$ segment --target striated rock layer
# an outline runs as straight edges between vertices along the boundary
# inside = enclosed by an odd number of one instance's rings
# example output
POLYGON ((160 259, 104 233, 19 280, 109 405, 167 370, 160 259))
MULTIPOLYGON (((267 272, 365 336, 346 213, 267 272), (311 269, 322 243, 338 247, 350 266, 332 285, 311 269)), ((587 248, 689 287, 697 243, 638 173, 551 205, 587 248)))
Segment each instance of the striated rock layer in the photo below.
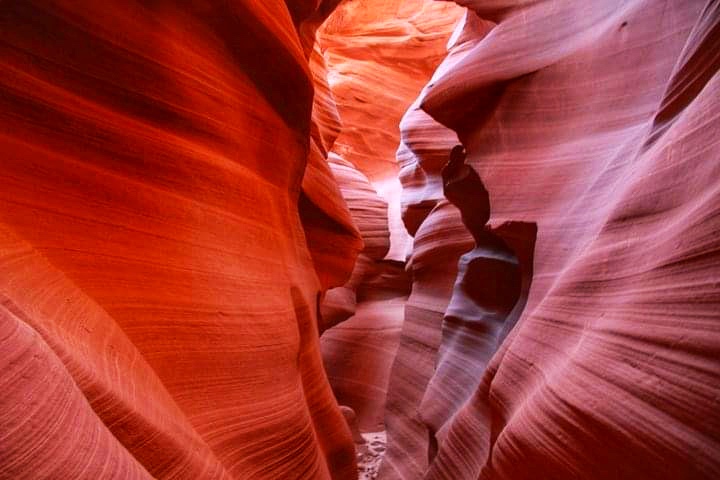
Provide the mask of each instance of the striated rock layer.
POLYGON ((400 137, 398 126, 403 113, 413 101, 445 54, 445 43, 461 13, 462 9, 450 2, 439 2, 431 0, 355 0, 341 3, 318 31, 318 44, 324 54, 329 72, 328 79, 343 127, 333 147, 333 151, 352 164, 367 177, 381 196, 388 202, 391 243, 388 259, 404 261, 410 241, 400 219, 399 203, 401 187, 398 181, 395 154, 400 137))
MULTIPOLYGON (((0 479, 357 479, 353 434, 387 429, 388 447, 379 478, 416 480, 629 479, 714 479, 720 477, 720 102, 720 3, 716 0, 537 0, 530 2, 502 0, 319 0, 214 2, 11 0, 0 5, 0 479)), ((365 473, 374 476, 380 449, 365 473)))
POLYGON ((451 273, 415 283, 410 298, 430 290, 423 322, 409 303, 402 335, 416 340, 400 347, 391 378, 388 409, 400 407, 403 392, 416 407, 388 429, 389 450, 379 478, 474 479, 712 479, 720 476, 720 236, 720 162, 720 74, 720 4, 716 1, 457 1, 469 9, 451 40, 448 56, 403 121, 403 141, 398 156, 402 168, 404 221, 416 234, 412 262, 448 270, 446 243, 467 243, 469 232, 459 224, 460 215, 442 199, 439 169, 448 158, 454 132, 468 151, 467 163, 484 183, 459 196, 459 201, 488 190, 490 225, 516 255, 524 278, 512 313, 490 319, 467 301, 506 284, 484 270, 482 281, 465 290, 470 255, 465 257, 454 291, 451 273), (412 365, 426 365, 418 373, 408 373, 412 365))
POLYGON ((405 304, 409 291, 409 276, 405 269, 405 254, 409 239, 400 219, 400 190, 395 153, 400 137, 398 126, 402 114, 413 101, 445 53, 445 44, 462 9, 453 4, 426 0, 364 0, 342 3, 318 31, 318 44, 327 62, 329 84, 343 126, 331 149, 330 163, 344 197, 365 243, 350 280, 345 286, 328 291, 323 308, 324 326, 338 325, 323 333, 321 341, 323 356, 330 381, 340 403, 352 407, 357 414, 360 428, 367 433, 382 430, 386 422, 385 403, 391 366, 398 348, 405 304))
POLYGON ((0 479, 34 478, 345 479, 357 476, 352 438, 323 372, 319 350, 317 309, 321 290, 346 283, 362 243, 324 157, 339 129, 334 123, 329 96, 317 94, 312 122, 314 77, 322 79, 322 65, 312 47, 312 33, 329 6, 316 2, 278 2, 204 2, 180 8, 175 2, 117 2, 13 1, 0 4, 0 351, 0 479))

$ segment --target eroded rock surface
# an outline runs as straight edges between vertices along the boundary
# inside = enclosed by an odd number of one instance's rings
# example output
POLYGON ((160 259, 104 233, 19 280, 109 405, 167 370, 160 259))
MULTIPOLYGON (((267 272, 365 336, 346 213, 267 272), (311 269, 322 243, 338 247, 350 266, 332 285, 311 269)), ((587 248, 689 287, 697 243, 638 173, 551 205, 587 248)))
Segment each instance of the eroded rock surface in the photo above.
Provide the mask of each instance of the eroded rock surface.
POLYGON ((181 6, 172 2, 116 2, 3 2, 0 6, 0 277, 0 385, 0 479, 34 478, 343 479, 356 477, 354 445, 321 366, 316 311, 321 290, 347 282, 362 243, 324 158, 333 134, 330 114, 312 116, 313 79, 307 63, 311 53, 297 32, 321 5, 317 2, 292 2, 292 17, 284 2, 207 2, 181 6), (317 237, 334 242, 333 251, 317 248, 317 237))
MULTIPOLYGON (((453 132, 468 150, 468 161, 490 194, 490 225, 498 230, 522 223, 538 225, 530 286, 512 330, 497 344, 487 366, 471 375, 477 383, 470 395, 457 374, 488 351, 470 347, 477 338, 440 317, 452 313, 450 275, 430 282, 436 295, 425 297, 436 313, 419 334, 410 301, 402 335, 417 339, 398 352, 389 388, 427 397, 419 411, 388 427, 389 450, 381 470, 381 478, 474 479, 590 478, 709 479, 720 475, 720 417, 717 402, 720 385, 719 275, 718 144, 720 21, 718 2, 644 2, 459 2, 470 9, 453 36, 448 56, 417 101, 403 120, 403 145, 399 153, 404 183, 404 215, 409 229, 417 229, 413 257, 446 266, 441 235, 460 243, 470 232, 457 229, 459 214, 441 215, 449 209, 439 194, 438 159, 448 158, 453 132), (432 365, 412 378, 410 364, 432 365), (437 231, 435 244, 425 240, 427 231, 437 231)), ((506 241, 518 258, 530 254, 521 231, 516 244, 506 241)), ((387 407, 402 409, 399 393, 387 407)), ((416 280, 410 300, 420 291, 416 280)))
POLYGON ((622 479, 713 480, 720 477, 720 139, 720 3, 715 0, 605 0, 601 1, 413 0, 177 2, 0 1, 0 479, 346 479, 365 478, 423 480, 622 479), (468 154, 461 169, 441 171, 459 142, 468 154))
POLYGON ((402 225, 400 214, 400 202, 401 186, 397 179, 397 166, 395 154, 399 141, 399 123, 402 116, 444 56, 446 41, 463 10, 451 2, 440 2, 429 0, 356 0, 341 3, 318 32, 318 44, 324 54, 329 71, 328 81, 344 126, 332 150, 363 173, 389 205, 389 223, 392 241, 388 259, 404 261, 411 241, 402 225))
POLYGON ((342 3, 318 31, 318 44, 326 60, 329 84, 343 128, 331 148, 330 163, 344 197, 365 243, 350 280, 346 285, 329 291, 324 302, 323 317, 327 326, 340 324, 323 333, 321 344, 328 376, 339 401, 350 406, 357 412, 361 431, 383 430, 386 416, 385 404, 391 367, 399 344, 405 304, 410 288, 405 262, 409 239, 400 219, 400 191, 395 154, 400 137, 398 124, 403 113, 412 102, 444 54, 446 41, 462 10, 450 3, 421 0, 363 1, 342 3))

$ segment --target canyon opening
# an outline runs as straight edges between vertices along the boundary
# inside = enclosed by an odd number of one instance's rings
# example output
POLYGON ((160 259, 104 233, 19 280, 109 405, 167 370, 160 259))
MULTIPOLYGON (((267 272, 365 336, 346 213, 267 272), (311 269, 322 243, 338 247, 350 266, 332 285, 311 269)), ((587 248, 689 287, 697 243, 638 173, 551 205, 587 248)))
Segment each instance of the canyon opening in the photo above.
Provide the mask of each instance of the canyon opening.
POLYGON ((163 0, 0 0, 0 480, 151 480, 715 480, 720 478, 720 0, 202 0, 190 2, 163 0))

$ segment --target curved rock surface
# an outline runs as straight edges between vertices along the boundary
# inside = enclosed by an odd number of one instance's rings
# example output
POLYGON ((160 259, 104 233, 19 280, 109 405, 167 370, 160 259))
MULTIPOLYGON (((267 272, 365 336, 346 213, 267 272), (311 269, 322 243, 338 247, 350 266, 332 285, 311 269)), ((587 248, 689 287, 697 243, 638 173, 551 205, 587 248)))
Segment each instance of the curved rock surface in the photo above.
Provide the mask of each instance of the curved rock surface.
POLYGON ((400 339, 399 335, 403 320, 403 308, 409 292, 408 274, 403 269, 409 239, 400 219, 400 194, 395 153, 400 137, 397 125, 403 112, 416 96, 444 54, 446 40, 462 9, 452 4, 423 0, 363 1, 342 3, 318 31, 318 43, 327 63, 330 90, 337 103, 338 115, 343 126, 331 149, 330 163, 344 197, 365 244, 349 282, 345 286, 329 290, 323 302, 323 322, 325 327, 336 326, 324 332, 321 341, 324 361, 333 389, 341 403, 352 407, 357 413, 361 429, 367 433, 384 429, 384 409, 390 371, 400 339))
POLYGON ((447 39, 462 10, 451 3, 422 0, 358 0, 341 4, 332 14, 318 32, 318 41, 330 70, 329 81, 344 127, 335 144, 335 151, 365 174, 372 181, 381 180, 395 175, 397 168, 395 157, 400 132, 398 126, 404 112, 416 97, 431 74, 443 58, 447 39))
POLYGON ((323 6, 316 2, 292 2, 293 17, 283 2, 202 2, 180 8, 175 2, 107 2, 3 2, 0 6, 0 263, 0 386, 0 479, 32 478, 345 479, 357 476, 352 436, 332 394, 321 364, 316 313, 321 289, 346 282, 362 244, 323 156, 333 130, 318 112, 312 129, 313 79, 307 64, 311 53, 297 35, 303 18, 323 6), (312 239, 331 232, 337 240, 334 253, 313 249, 312 239))
POLYGON ((11 0, 0 5, 0 479, 356 479, 358 460, 365 476, 391 480, 571 480, 714 480, 720 476, 720 2, 716 0, 456 0, 323 0, 222 2, 11 0), (353 446, 372 431, 371 440, 358 454, 353 446))
POLYGON ((318 45, 324 54, 329 71, 328 79, 343 126, 332 150, 352 164, 368 178, 378 192, 389 204, 391 243, 388 259, 404 261, 411 242, 402 225, 399 208, 401 187, 397 179, 398 168, 395 159, 395 152, 400 139, 398 125, 404 112, 416 97, 445 54, 445 43, 463 10, 452 3, 426 0, 355 0, 341 3, 318 31, 318 45))
MULTIPOLYGON (((355 314, 357 301, 357 292, 368 278, 373 276, 374 263, 382 260, 390 248, 390 235, 388 227, 388 213, 387 203, 379 196, 366 177, 349 162, 332 152, 328 155, 327 164, 338 187, 343 200, 347 203, 352 225, 356 225, 363 243, 363 249, 357 257, 351 257, 355 264, 349 279, 344 285, 328 290, 323 298, 321 306, 321 333, 355 314)), ((326 237, 320 236, 318 240, 332 257, 348 262, 348 254, 342 251, 351 243, 345 242, 337 246, 322 241, 326 237)))
POLYGON ((385 400, 390 366, 394 358, 403 317, 402 312, 410 288, 403 263, 383 260, 390 247, 387 204, 377 193, 366 177, 351 164, 334 153, 330 153, 328 160, 351 215, 363 239, 364 248, 358 257, 350 279, 345 285, 327 291, 322 306, 322 329, 321 348, 325 367, 335 395, 339 402, 352 408, 356 412, 359 428, 366 432, 382 430, 385 400))
MULTIPOLYGON (((446 281, 431 304, 446 317, 417 335, 409 305, 403 335, 415 334, 425 349, 399 350, 390 387, 408 384, 401 366, 425 361, 438 368, 417 377, 410 396, 425 395, 420 411, 389 431, 389 449, 380 478, 474 479, 711 479, 720 475, 720 298, 718 289, 720 249, 720 199, 718 193, 720 144, 715 133, 720 127, 720 7, 717 1, 498 2, 457 1, 470 9, 452 38, 449 54, 416 103, 443 126, 411 110, 406 117, 400 158, 405 176, 405 220, 416 232, 415 261, 420 237, 427 230, 445 231, 448 238, 466 238, 467 233, 455 233, 456 221, 434 214, 442 208, 436 165, 406 146, 432 144, 432 130, 453 129, 468 151, 468 164, 477 172, 489 194, 490 223, 499 232, 505 222, 537 224, 537 238, 533 249, 503 239, 533 266, 527 298, 515 304, 517 323, 502 343, 487 344, 485 329, 470 333, 456 318, 446 281), (461 379, 482 356, 487 359, 481 371, 473 371, 473 391, 461 379)), ((436 148, 450 155, 446 132, 436 148)))

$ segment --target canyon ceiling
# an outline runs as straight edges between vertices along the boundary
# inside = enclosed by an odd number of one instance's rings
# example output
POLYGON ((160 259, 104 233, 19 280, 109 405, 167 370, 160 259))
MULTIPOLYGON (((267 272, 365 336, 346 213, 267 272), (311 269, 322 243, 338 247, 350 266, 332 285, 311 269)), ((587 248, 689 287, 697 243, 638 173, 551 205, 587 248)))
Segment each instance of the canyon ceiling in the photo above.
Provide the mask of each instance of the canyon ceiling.
POLYGON ((521 480, 525 479, 688 480, 720 478, 720 1, 716 0, 236 0, 232 2, 9 0, 0 2, 0 479, 357 479, 361 432, 387 435, 379 470, 367 473, 382 480, 521 480))

